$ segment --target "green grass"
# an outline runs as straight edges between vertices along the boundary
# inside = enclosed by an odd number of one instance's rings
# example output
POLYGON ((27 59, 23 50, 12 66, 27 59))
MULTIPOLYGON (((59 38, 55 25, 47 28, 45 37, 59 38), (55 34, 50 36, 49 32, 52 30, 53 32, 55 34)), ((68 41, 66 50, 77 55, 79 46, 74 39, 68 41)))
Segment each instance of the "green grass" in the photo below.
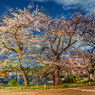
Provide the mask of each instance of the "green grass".
POLYGON ((88 78, 84 78, 83 81, 83 82, 87 82, 89 79, 88 78))
MULTIPOLYGON (((63 83, 62 85, 56 86, 52 85, 48 85, 47 84, 46 89, 58 89, 67 88, 80 87, 89 86, 89 82, 88 81, 87 83, 88 79, 84 79, 83 82, 84 83, 63 83)), ((0 86, 0 89, 11 90, 22 90, 31 89, 29 90, 37 89, 41 90, 44 89, 44 86, 30 86, 26 88, 23 86, 0 86)), ((90 85, 95 85, 95 81, 94 81, 90 83, 92 84, 90 85)))
MULTIPOLYGON (((89 79, 88 78, 84 78, 83 81, 83 82, 87 82, 89 79)), ((76 80, 81 82, 81 78, 78 79, 76 80)))
MULTIPOLYGON (((67 83, 63 84, 63 88, 67 88, 80 87, 89 86, 89 82, 85 82, 88 81, 87 79, 82 82, 84 83, 67 83)), ((90 85, 95 85, 95 81, 90 83, 92 84, 90 85)))
POLYGON ((39 90, 44 89, 44 86, 30 86, 26 88, 24 87, 26 86, 0 86, 0 90, 1 89, 11 90, 9 89, 13 90, 17 89, 15 90, 20 90, 31 89, 29 90, 37 89, 41 89, 39 90))

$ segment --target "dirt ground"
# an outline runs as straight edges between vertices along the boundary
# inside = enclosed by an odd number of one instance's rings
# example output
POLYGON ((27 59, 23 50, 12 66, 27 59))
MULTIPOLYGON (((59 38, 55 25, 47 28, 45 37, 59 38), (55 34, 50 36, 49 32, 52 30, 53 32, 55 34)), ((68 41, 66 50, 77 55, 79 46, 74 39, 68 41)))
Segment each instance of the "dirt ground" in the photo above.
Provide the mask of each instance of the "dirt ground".
POLYGON ((58 89, 44 90, 0 90, 0 95, 95 95, 95 86, 88 86, 88 87, 74 88, 70 88, 58 89))

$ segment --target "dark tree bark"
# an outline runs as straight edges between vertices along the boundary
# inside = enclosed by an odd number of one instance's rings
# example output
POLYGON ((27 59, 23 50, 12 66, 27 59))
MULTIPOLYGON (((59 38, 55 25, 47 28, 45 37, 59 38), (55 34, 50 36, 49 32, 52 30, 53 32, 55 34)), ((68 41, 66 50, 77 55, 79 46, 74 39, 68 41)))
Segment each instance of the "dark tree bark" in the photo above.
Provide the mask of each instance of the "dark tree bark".
POLYGON ((60 83, 59 76, 59 74, 58 70, 55 70, 55 84, 57 87, 60 83))
POLYGON ((29 83, 26 75, 24 71, 23 71, 22 75, 24 79, 26 89, 29 85, 29 83))

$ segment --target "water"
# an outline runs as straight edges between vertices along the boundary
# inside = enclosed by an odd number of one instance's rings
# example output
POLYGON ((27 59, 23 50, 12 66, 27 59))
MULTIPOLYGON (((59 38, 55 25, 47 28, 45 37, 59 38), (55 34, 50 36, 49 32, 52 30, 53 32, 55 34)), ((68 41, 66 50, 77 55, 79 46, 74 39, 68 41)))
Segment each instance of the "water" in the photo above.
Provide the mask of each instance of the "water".
MULTIPOLYGON (((10 79, 12 79, 16 80, 17 84, 17 86, 24 86, 24 82, 23 84, 24 80, 22 76, 17 77, 19 76, 13 75, 15 76, 6 76, 2 78, 0 78, 0 84, 2 84, 2 86, 9 86, 8 83, 10 79)), ((43 79, 38 81, 38 85, 44 85, 44 83, 48 82, 46 81, 51 81, 51 79, 43 79)), ((27 76, 28 82, 32 82, 32 80, 35 79, 31 76, 27 76)), ((37 80, 36 82, 30 83, 30 85, 36 85, 37 84, 37 80)))
MULTIPOLYGON (((24 80, 22 76, 19 76, 19 80, 17 76, 5 76, 4 78, 0 78, 0 83, 7 86, 10 79, 13 79, 17 81, 15 82, 19 83, 17 85, 21 86, 22 85, 23 87, 24 83, 23 85, 24 80)), ((30 76, 27 77, 29 82, 31 82, 33 78, 30 76)))

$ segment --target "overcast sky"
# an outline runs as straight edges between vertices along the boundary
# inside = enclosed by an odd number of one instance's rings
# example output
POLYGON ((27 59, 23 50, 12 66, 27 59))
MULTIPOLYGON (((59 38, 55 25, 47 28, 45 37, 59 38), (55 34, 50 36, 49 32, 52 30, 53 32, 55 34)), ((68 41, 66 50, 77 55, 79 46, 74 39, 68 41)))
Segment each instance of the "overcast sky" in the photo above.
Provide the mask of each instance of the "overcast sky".
POLYGON ((23 8, 28 6, 29 3, 33 2, 34 4, 34 6, 39 5, 39 7, 40 9, 43 5, 43 9, 44 8, 46 13, 50 13, 48 14, 54 17, 58 17, 63 16, 66 18, 70 17, 73 13, 78 11, 84 15, 84 14, 88 12, 93 12, 91 11, 95 10, 95 0, 0 0, 0 15, 1 15, 5 12, 3 11, 7 11, 8 7, 9 8, 17 9, 15 8, 17 7, 21 9, 23 9, 23 8))

